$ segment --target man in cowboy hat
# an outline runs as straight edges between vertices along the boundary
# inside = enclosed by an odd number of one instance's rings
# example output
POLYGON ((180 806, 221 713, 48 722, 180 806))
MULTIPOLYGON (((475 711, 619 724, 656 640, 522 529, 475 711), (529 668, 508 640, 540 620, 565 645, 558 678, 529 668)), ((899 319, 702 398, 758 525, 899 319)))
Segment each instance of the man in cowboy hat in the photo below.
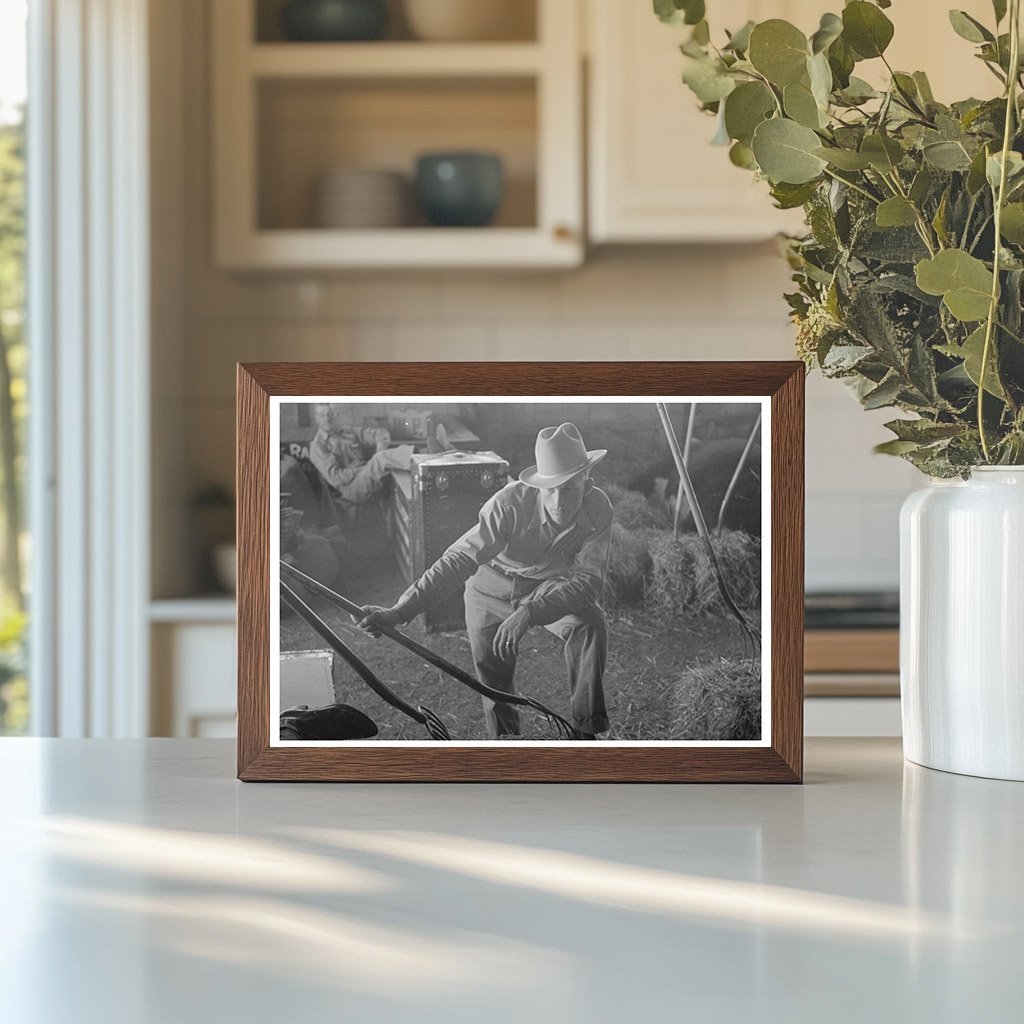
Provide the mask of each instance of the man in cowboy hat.
MULTIPOLYGON (((536 443, 536 463, 484 503, 477 524, 459 539, 389 608, 368 606, 358 626, 376 637, 380 626, 402 624, 464 584, 467 628, 478 679, 494 689, 512 693, 518 646, 532 626, 543 626, 563 640, 570 687, 572 721, 577 730, 591 738, 609 728, 602 683, 608 645, 605 618, 598 602, 604 583, 612 525, 612 504, 590 477, 590 469, 608 453, 605 449, 588 451, 575 424, 567 423, 540 430, 536 443)), ((520 734, 519 714, 514 705, 483 700, 488 728, 493 737, 520 734)))

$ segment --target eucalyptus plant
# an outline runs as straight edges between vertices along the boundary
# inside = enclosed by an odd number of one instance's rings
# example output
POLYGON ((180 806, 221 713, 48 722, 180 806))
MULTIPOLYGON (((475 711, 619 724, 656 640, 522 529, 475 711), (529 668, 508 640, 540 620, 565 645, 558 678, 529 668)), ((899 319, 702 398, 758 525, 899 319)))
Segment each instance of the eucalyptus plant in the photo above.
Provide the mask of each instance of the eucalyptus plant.
POLYGON ((891 0, 851 0, 839 14, 825 13, 810 37, 784 19, 750 22, 713 44, 703 0, 654 0, 655 13, 665 22, 690 25, 683 78, 706 112, 718 118, 717 142, 728 146, 731 161, 767 180, 779 208, 803 207, 808 232, 785 243, 797 291, 786 296, 797 331, 797 350, 808 366, 850 385, 866 409, 893 407, 911 415, 886 424, 896 437, 876 450, 903 457, 933 477, 967 476, 979 464, 1024 464, 1024 136, 1021 126, 1020 0, 995 0, 989 26, 958 10, 948 12, 952 29, 968 43, 996 80, 998 96, 944 104, 936 100, 924 72, 894 70, 885 56, 895 30, 885 12, 891 0), (876 90, 855 73, 866 60, 883 64, 889 86, 876 90))

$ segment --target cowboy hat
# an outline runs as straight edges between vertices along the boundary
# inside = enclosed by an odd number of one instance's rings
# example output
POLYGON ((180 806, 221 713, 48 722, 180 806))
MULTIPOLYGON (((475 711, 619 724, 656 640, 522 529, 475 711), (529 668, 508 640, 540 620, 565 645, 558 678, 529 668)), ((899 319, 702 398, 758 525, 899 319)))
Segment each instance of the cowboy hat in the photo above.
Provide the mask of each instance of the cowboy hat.
POLYGON ((520 482, 535 488, 552 488, 560 486, 599 462, 607 453, 606 449, 587 451, 579 431, 574 424, 567 422, 557 427, 544 428, 538 434, 535 450, 536 464, 523 470, 519 476, 520 482))

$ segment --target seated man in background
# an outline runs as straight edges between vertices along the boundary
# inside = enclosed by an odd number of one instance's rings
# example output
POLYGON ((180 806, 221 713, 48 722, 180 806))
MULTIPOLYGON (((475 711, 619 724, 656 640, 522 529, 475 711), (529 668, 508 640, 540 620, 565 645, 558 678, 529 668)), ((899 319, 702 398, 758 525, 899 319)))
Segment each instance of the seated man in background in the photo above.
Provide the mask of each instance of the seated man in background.
POLYGON ((408 470, 414 450, 413 445, 403 444, 392 448, 390 432, 384 428, 357 426, 343 422, 341 407, 327 403, 320 403, 313 407, 317 431, 310 444, 309 457, 321 477, 337 491, 344 504, 359 505, 369 500, 382 489, 388 469, 408 470))
MULTIPOLYGON (((512 694, 519 643, 532 626, 543 626, 562 639, 569 678, 572 725, 589 739, 609 728, 602 683, 607 651, 607 628, 598 600, 603 589, 611 535, 612 509, 609 499, 590 479, 590 469, 608 453, 604 450, 587 451, 576 425, 568 423, 541 430, 536 441, 536 464, 492 496, 481 508, 478 523, 458 540, 390 608, 367 606, 358 625, 372 636, 379 636, 379 627, 403 624, 459 587, 465 586, 466 623, 479 682, 512 694)), ((519 713, 513 705, 484 700, 485 716, 491 737, 520 735, 519 713)))

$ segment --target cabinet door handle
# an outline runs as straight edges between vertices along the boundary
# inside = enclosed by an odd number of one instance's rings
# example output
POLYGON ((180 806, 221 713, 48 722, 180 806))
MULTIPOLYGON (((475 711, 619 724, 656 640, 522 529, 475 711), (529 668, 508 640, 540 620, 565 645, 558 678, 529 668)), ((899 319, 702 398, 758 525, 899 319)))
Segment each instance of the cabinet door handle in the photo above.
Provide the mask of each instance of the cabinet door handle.
POLYGON ((572 228, 565 224, 558 224, 553 229, 553 235, 556 240, 561 241, 567 241, 572 240, 574 236, 574 232, 572 228))

